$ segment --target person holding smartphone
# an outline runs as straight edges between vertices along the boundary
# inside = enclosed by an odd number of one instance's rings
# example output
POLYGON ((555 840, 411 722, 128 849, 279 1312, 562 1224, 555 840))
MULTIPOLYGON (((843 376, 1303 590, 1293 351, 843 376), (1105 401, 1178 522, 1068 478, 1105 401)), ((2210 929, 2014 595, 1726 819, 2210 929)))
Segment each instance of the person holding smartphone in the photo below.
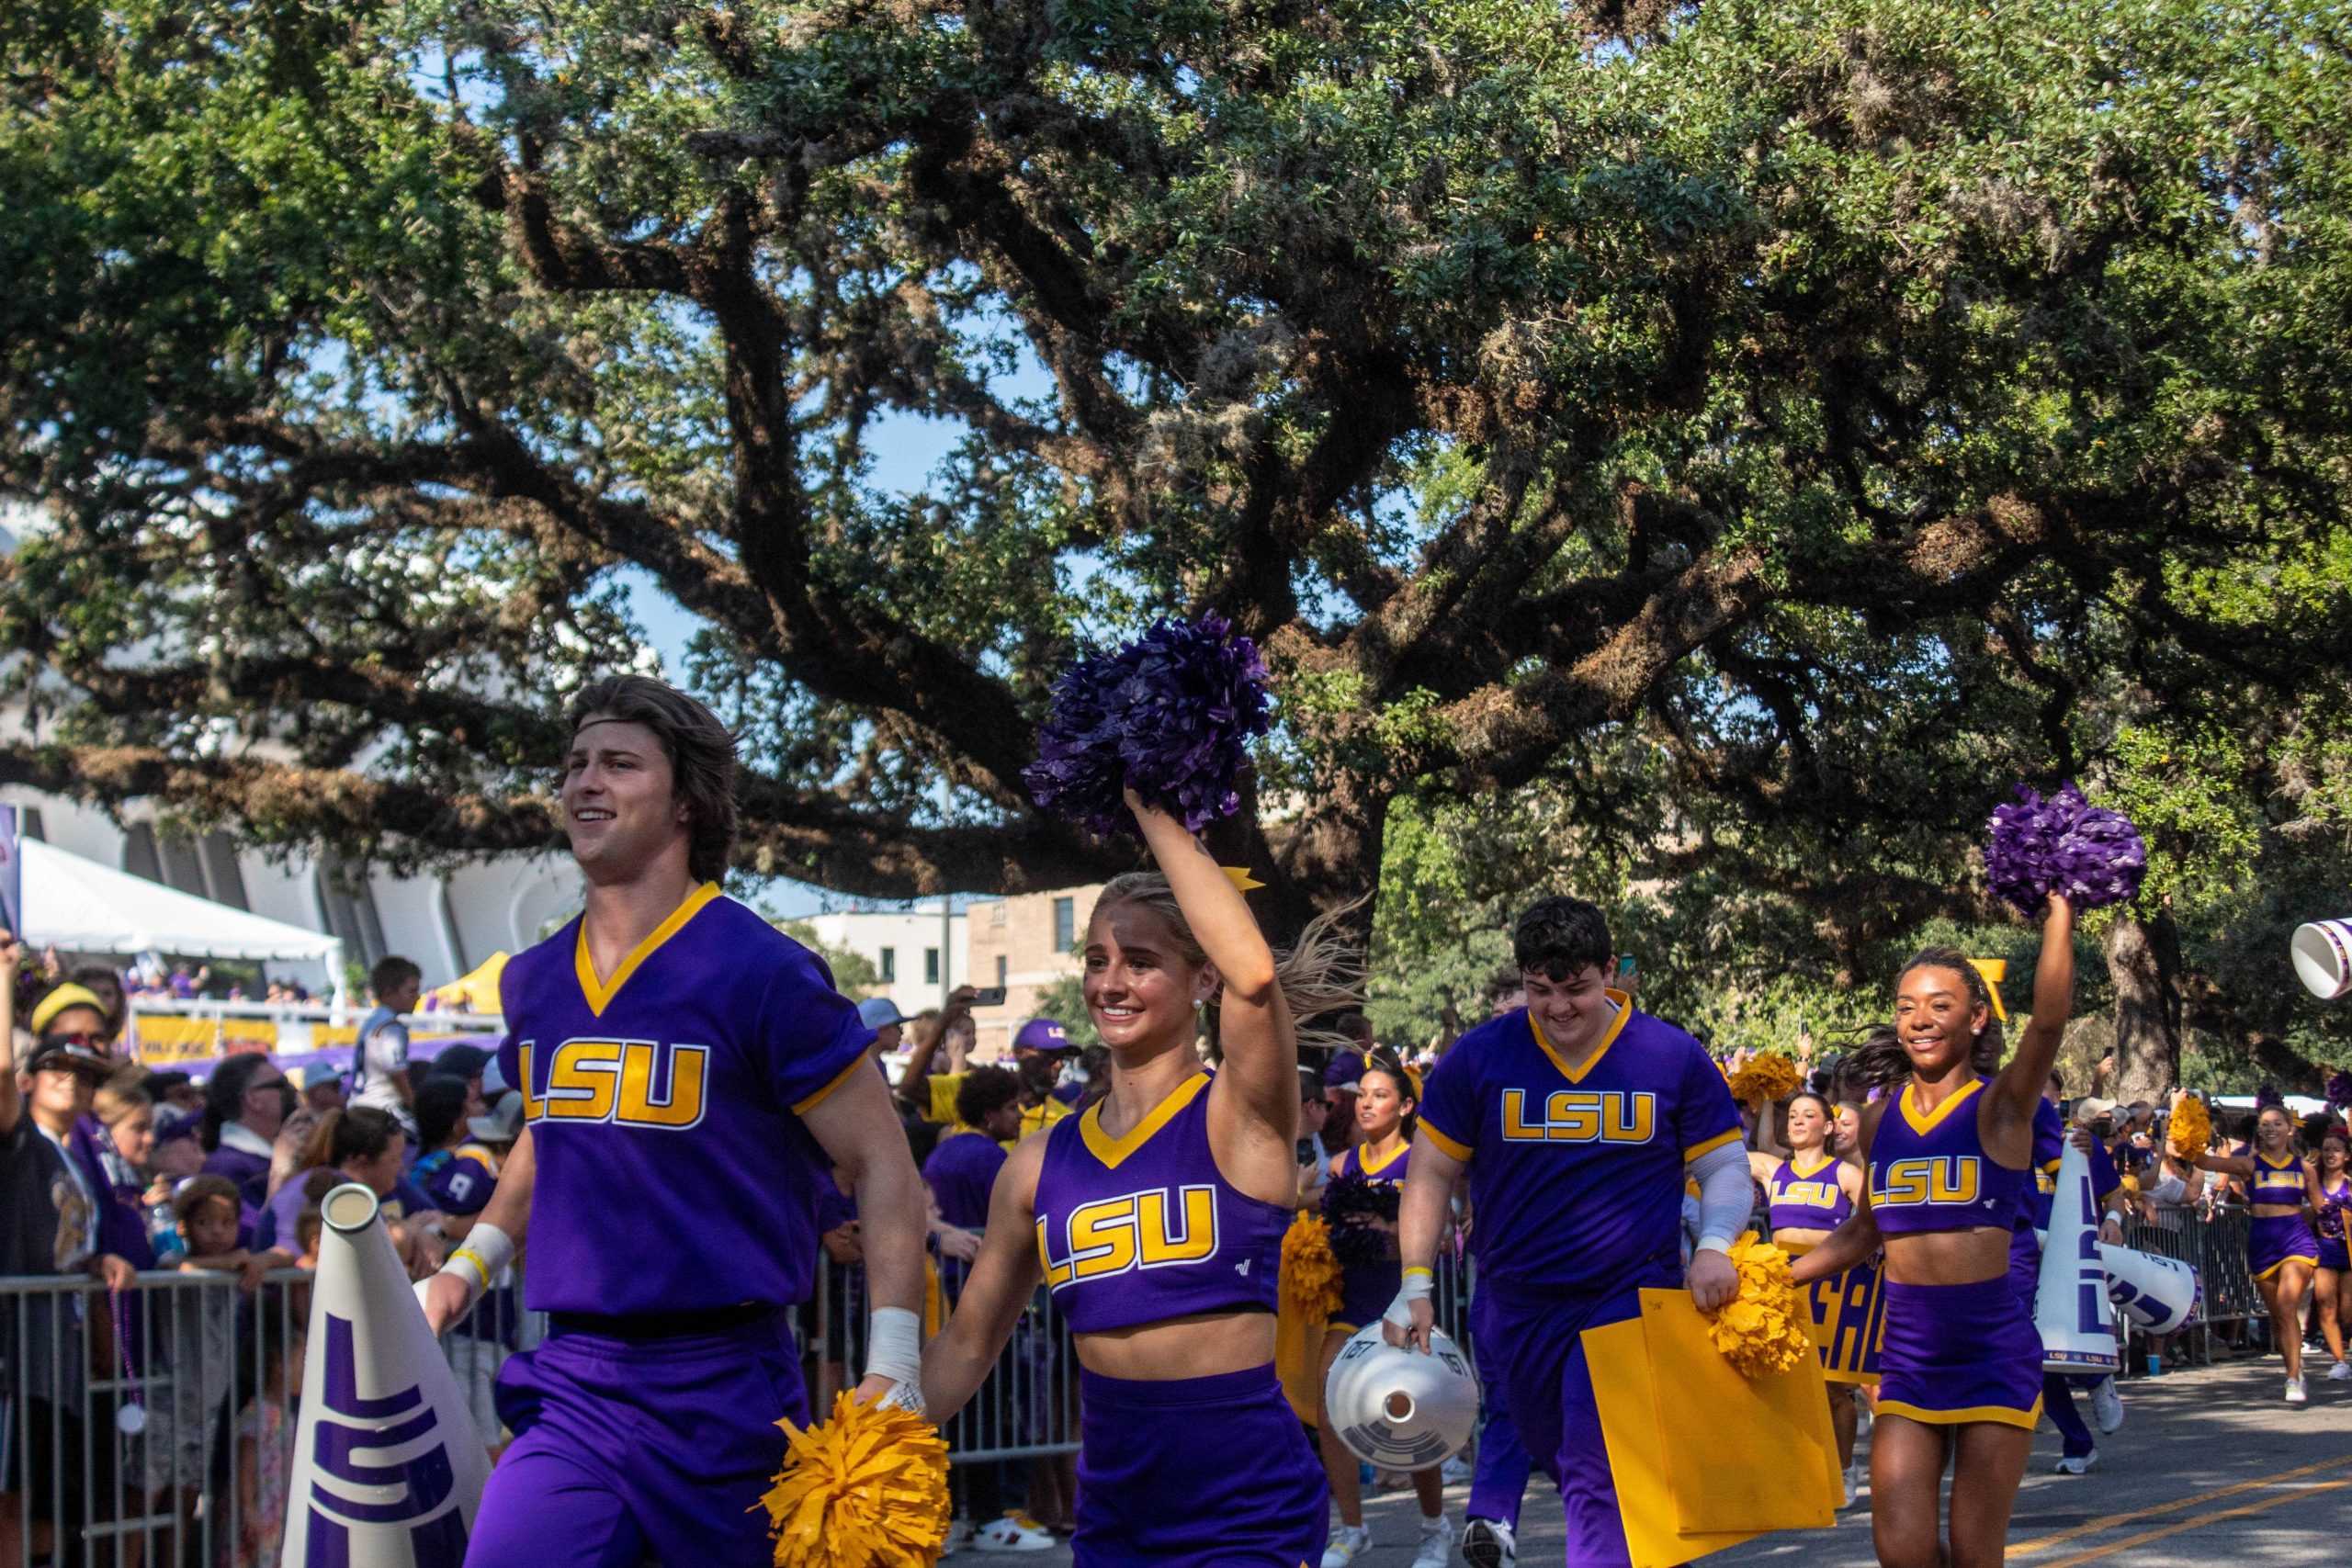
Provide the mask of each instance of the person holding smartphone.
MULTIPOLYGON (((1073 1112, 1074 1104, 1055 1095, 1064 1060, 1077 1051, 1059 1021, 1035 1017, 1023 1026, 1012 1042, 1013 1070, 1020 1082, 1023 1112, 1018 1134, 1002 1142, 1008 1149, 1022 1137, 1042 1130, 1073 1112)), ((984 993, 966 986, 952 992, 934 1033, 912 1046, 897 1089, 898 1097, 928 1122, 948 1126, 956 1121, 956 1100, 967 1076, 961 1072, 933 1074, 929 1070, 940 1041, 988 995, 994 994, 1001 1003, 1002 992, 984 993)))

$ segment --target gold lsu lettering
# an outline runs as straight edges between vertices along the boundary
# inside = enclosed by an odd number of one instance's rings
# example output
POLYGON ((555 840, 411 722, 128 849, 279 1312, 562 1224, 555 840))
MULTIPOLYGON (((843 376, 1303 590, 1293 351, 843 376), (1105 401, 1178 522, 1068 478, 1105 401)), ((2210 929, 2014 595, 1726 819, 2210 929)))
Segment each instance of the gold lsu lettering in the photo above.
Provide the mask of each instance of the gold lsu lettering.
POLYGON ((1048 1287, 1055 1291, 1077 1281, 1112 1277, 1133 1270, 1197 1262, 1214 1256, 1217 1248, 1216 1188, 1204 1184, 1175 1190, 1150 1190, 1082 1204, 1069 1212, 1064 1220, 1064 1257, 1057 1262, 1049 1241, 1046 1217, 1036 1221, 1038 1247, 1048 1287))
POLYGON ((518 1049, 526 1122, 607 1122, 634 1127, 680 1131, 697 1125, 704 1116, 710 1046, 574 1037, 560 1043, 549 1055, 542 1071, 535 1061, 535 1042, 522 1042, 518 1049))
POLYGON ((1977 1201, 1981 1186, 1980 1161, 1975 1156, 1919 1156, 1894 1161, 1884 1167, 1870 1197, 1873 1207, 1925 1205, 1968 1204, 1977 1201))
POLYGON ((1839 1187, 1835 1181, 1794 1180, 1779 1187, 1774 1193, 1774 1201, 1792 1205, 1834 1208, 1841 1195, 1839 1187))
POLYGON ((1544 1099, 1540 1120, 1530 1120, 1527 1111, 1528 1096, 1519 1089, 1508 1089, 1501 1097, 1502 1136, 1508 1141, 1633 1144, 1649 1143, 1654 1131, 1656 1096, 1650 1092, 1555 1089, 1544 1099))

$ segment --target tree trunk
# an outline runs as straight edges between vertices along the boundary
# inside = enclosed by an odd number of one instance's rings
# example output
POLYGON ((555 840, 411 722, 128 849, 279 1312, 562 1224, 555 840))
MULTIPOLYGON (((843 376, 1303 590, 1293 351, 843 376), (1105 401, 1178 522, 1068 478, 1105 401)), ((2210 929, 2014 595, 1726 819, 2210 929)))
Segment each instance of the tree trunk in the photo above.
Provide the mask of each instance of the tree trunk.
MULTIPOLYGON (((2114 1007, 2116 1071, 2111 1095, 2127 1103, 2139 1099, 2159 1103, 2178 1084, 2181 1043, 2177 967, 2161 962, 2165 950, 2178 951, 2168 931, 2155 931, 2132 914, 2120 914, 2110 931, 2104 953, 2116 997, 2114 1007)), ((2159 915, 2158 924, 2169 924, 2169 915, 2159 915)))

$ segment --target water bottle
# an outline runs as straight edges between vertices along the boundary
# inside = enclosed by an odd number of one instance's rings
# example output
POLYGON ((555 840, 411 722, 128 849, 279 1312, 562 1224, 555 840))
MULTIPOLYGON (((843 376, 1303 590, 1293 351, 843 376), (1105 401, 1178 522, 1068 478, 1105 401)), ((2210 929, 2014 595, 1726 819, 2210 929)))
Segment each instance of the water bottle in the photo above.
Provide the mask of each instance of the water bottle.
POLYGON ((2151 1377, 2160 1376, 2162 1371, 2162 1359, 2159 1354, 2152 1353, 2146 1357, 2146 1374, 2151 1377))

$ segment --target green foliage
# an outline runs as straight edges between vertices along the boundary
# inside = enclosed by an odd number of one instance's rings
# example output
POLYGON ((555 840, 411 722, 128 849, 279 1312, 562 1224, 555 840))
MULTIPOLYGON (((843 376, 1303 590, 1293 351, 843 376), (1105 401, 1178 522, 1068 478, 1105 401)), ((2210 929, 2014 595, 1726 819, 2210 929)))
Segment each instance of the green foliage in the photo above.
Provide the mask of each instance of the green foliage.
POLYGON ((778 931, 815 953, 830 968, 837 989, 846 996, 859 998, 881 985, 880 975, 872 962, 861 953, 824 943, 814 926, 808 921, 772 921, 778 931))

